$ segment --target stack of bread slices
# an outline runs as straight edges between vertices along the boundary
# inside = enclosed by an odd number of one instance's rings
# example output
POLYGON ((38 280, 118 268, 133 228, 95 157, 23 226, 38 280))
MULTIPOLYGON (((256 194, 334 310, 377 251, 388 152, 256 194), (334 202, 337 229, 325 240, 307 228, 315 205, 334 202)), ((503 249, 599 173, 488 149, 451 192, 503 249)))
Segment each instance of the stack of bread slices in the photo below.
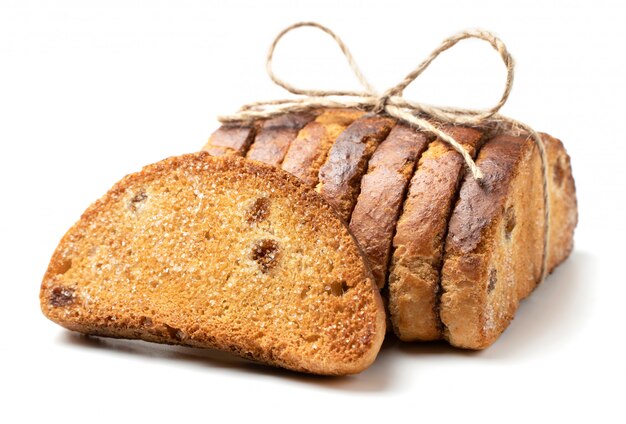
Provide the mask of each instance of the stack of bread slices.
MULTIPOLYGON (((519 303, 541 280, 545 223, 541 163, 537 147, 527 135, 497 126, 473 127, 441 126, 468 150, 486 177, 479 183, 467 172, 462 158, 444 142, 390 118, 354 110, 330 109, 284 115, 246 125, 224 125, 212 135, 202 152, 167 159, 124 178, 85 212, 61 241, 53 255, 41 287, 40 300, 44 315, 67 328, 88 334, 221 349, 281 367, 318 374, 350 374, 362 371, 374 361, 388 328, 404 341, 445 339, 458 348, 481 349, 492 344, 512 320, 519 303)), ((549 221, 548 270, 552 270, 570 254, 578 212, 569 158, 560 141, 542 133, 548 156, 549 221)))
MULTIPOLYGON (((223 126, 212 135, 204 149, 214 154, 243 156, 267 162, 296 176, 323 196, 347 224, 363 250, 376 281, 386 300, 393 330, 400 339, 407 341, 444 339, 458 347, 481 350, 493 343, 511 321, 520 301, 530 293, 540 281, 543 256, 544 216, 541 163, 537 147, 529 136, 501 126, 469 127, 442 125, 441 129, 455 138, 469 152, 486 176, 479 184, 466 170, 462 157, 443 141, 386 117, 369 115, 353 110, 322 110, 313 116, 308 113, 308 124, 298 114, 286 115, 243 128, 239 126, 223 126), (295 134, 294 126, 301 128, 288 144, 279 134, 295 134), (275 145, 267 142, 268 138, 277 140, 275 145)), ((540 134, 547 150, 550 209, 550 229, 548 249, 548 273, 568 256, 573 246, 573 234, 577 221, 577 204, 569 157, 560 141, 546 134, 540 134)))

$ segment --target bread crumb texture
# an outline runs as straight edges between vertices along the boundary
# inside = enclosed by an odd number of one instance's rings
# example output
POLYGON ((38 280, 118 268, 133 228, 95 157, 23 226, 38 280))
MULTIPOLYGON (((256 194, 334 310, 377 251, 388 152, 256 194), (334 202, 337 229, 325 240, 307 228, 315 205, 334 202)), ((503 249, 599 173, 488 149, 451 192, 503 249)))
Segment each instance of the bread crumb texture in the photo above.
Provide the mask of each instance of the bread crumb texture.
POLYGON ((380 295, 359 249, 345 226, 318 194, 286 172, 236 157, 212 157, 205 152, 166 159, 126 177, 89 208, 63 238, 53 255, 41 287, 40 298, 42 310, 48 318, 69 329, 89 334, 220 349, 289 369, 322 374, 349 374, 363 371, 374 359, 385 335, 385 317, 380 295))

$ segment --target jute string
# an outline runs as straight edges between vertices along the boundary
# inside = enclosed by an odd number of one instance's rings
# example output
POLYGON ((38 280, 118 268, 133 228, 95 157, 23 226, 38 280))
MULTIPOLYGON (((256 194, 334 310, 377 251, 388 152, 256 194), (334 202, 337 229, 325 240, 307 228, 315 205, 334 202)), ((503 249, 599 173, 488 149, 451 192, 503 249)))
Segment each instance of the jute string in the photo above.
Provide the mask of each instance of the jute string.
POLYGON ((478 30, 469 30, 458 33, 446 39, 412 71, 396 85, 379 94, 364 76, 346 45, 332 30, 316 22, 300 22, 287 27, 278 34, 272 43, 267 55, 266 70, 273 82, 293 94, 300 96, 295 98, 254 102, 242 106, 236 114, 217 117, 221 123, 244 123, 259 119, 266 119, 288 113, 309 111, 320 108, 353 108, 380 114, 385 114, 414 127, 432 134, 448 144, 461 155, 474 178, 480 183, 484 175, 465 148, 452 137, 437 127, 432 120, 455 125, 469 125, 473 126, 491 124, 508 126, 527 133, 537 146, 541 161, 542 184, 544 207, 544 229, 541 280, 546 277, 550 228, 549 223, 550 209, 547 172, 548 166, 544 143, 536 131, 526 124, 504 116, 497 113, 507 101, 512 88, 515 63, 503 42, 490 32, 478 30), (403 92, 414 80, 418 78, 439 55, 463 40, 472 38, 488 42, 499 54, 506 68, 507 76, 503 92, 498 102, 490 108, 481 110, 436 106, 416 102, 403 98, 403 92), (332 37, 343 53, 352 71, 363 88, 363 91, 301 89, 290 84, 277 76, 273 70, 273 58, 276 47, 281 39, 288 33, 300 27, 311 27, 319 29, 332 37))

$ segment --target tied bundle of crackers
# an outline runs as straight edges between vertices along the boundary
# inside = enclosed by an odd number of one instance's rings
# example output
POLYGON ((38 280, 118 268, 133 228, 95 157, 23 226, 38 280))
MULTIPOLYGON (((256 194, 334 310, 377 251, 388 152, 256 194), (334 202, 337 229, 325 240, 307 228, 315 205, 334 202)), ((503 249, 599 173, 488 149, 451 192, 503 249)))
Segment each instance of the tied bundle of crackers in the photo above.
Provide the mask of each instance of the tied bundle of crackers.
POLYGON ((67 233, 54 253, 39 294, 44 315, 66 328, 90 334, 221 349, 281 367, 318 374, 350 374, 362 371, 374 361, 385 335, 387 319, 398 338, 408 341, 444 339, 461 348, 482 349, 492 344, 510 323, 521 301, 571 252, 577 216, 576 198, 569 158, 560 141, 497 113, 509 96, 513 79, 514 62, 503 43, 487 31, 465 31, 448 39, 398 85, 378 95, 357 67, 346 45, 328 28, 307 21, 290 26, 276 37, 268 54, 268 71, 273 81, 299 97, 246 104, 237 114, 219 117, 223 124, 211 137, 202 152, 164 160, 124 178, 90 208, 67 233), (482 111, 424 105, 402 98, 403 91, 442 52, 468 37, 487 41, 501 56, 507 69, 507 84, 500 100, 492 109, 482 111), (365 90, 361 91, 300 90, 278 78, 271 69, 274 48, 286 33, 303 25, 320 29, 335 38, 365 90))

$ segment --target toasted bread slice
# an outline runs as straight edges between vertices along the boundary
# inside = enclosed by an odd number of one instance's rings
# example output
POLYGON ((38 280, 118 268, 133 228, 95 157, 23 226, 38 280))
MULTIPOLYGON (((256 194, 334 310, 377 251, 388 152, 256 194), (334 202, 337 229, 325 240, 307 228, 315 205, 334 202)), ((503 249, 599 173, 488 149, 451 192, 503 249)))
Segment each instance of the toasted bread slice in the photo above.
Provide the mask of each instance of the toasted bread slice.
POLYGON ((568 257, 573 248, 573 234, 578 221, 577 199, 570 159, 561 141, 542 132, 541 137, 544 142, 548 159, 548 186, 550 194, 550 229, 547 267, 549 273, 568 257))
POLYGON ((326 161, 320 169, 317 190, 335 209, 346 222, 350 222, 350 217, 359 193, 361 179, 367 169, 367 165, 372 155, 378 146, 387 136, 395 124, 395 120, 390 118, 370 115, 357 119, 341 133, 331 148, 326 161))
POLYGON ((346 227, 329 206, 314 190, 286 172, 237 157, 211 157, 207 152, 165 159, 126 177, 89 208, 63 238, 55 251, 43 280, 40 293, 41 308, 47 317, 68 329, 88 334, 219 349, 289 369, 320 374, 349 374, 361 372, 372 363, 381 345, 385 332, 385 317, 380 295, 360 250, 346 227))
POLYGON ((292 141, 282 163, 282 168, 299 178, 308 185, 315 187, 318 182, 320 168, 326 160, 329 150, 340 134, 356 119, 362 116, 364 112, 351 109, 326 109, 318 117, 300 130, 296 139, 292 141))
MULTIPOLYGON (((455 346, 472 349, 482 349, 492 344, 510 323, 518 307, 520 300, 532 291, 540 279, 543 249, 544 213, 541 166, 537 147, 530 138, 507 135, 499 135, 485 144, 478 157, 477 164, 486 176, 480 185, 471 175, 466 176, 450 221, 442 272, 442 290, 440 316, 444 326, 444 336, 455 346)), ((576 223, 576 201, 569 160, 560 143, 550 137, 543 136, 547 146, 551 212, 550 216, 551 232, 555 237, 550 242, 548 252, 549 265, 553 267, 565 258, 571 249, 574 227, 576 223)))
POLYGON ((255 136, 257 129, 257 125, 249 125, 227 124, 217 129, 210 137, 207 143, 202 149, 214 156, 245 156, 255 136))
POLYGON ((380 289, 385 285, 392 239, 394 235, 396 224, 405 196, 407 187, 418 159, 432 138, 428 135, 405 125, 398 124, 391 131, 372 156, 368 166, 367 174, 363 176, 359 195, 351 217, 350 228, 352 232, 361 245, 369 261, 374 277, 380 289))
POLYGON ((247 158, 265 163, 274 166, 280 166, 288 150, 291 143, 296 137, 301 129, 308 123, 315 118, 317 112, 295 113, 291 113, 271 118, 259 124, 260 127, 252 144, 246 155, 247 158))
MULTIPOLYGON (((465 165, 462 157, 443 141, 436 139, 422 156, 410 183, 408 193, 397 226, 393 242, 393 254, 389 272, 389 285, 388 306, 394 331, 401 340, 408 341, 421 340, 425 341, 441 339, 441 326, 438 310, 440 272, 444 245, 448 223, 454 204, 454 200, 465 171, 465 165)), ((443 129, 458 141, 473 157, 479 146, 484 132, 473 128, 448 126, 443 129)))

